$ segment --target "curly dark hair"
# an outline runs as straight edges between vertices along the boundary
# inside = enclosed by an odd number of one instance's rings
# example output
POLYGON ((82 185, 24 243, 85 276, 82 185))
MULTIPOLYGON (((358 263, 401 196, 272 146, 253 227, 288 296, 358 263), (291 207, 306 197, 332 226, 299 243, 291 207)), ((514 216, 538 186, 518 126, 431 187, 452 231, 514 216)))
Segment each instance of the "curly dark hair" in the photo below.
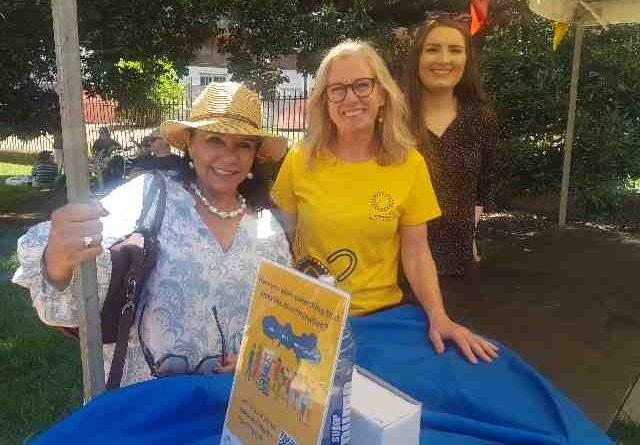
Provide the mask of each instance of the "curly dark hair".
MULTIPOLYGON (((265 209, 272 209, 274 205, 270 197, 270 192, 276 172, 276 165, 271 163, 263 163, 255 160, 250 170, 253 174, 253 178, 242 181, 238 188, 239 193, 246 199, 247 205, 250 209, 256 212, 265 209)), ((175 180, 183 182, 185 189, 190 190, 189 184, 196 180, 196 171, 189 166, 191 159, 187 151, 185 151, 182 168, 175 180)), ((195 129, 187 129, 186 131, 193 133, 195 129)))

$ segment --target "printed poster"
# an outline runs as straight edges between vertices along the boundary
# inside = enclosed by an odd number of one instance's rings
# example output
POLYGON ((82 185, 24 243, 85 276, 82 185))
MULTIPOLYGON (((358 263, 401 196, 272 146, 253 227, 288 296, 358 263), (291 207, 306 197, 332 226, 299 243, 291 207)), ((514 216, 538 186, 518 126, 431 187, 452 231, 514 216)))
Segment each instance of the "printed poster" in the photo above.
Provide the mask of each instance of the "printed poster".
POLYGON ((241 347, 222 437, 220 445, 303 445, 320 444, 322 428, 349 304, 349 294, 296 271, 266 260, 261 263, 248 317, 246 330, 241 347))

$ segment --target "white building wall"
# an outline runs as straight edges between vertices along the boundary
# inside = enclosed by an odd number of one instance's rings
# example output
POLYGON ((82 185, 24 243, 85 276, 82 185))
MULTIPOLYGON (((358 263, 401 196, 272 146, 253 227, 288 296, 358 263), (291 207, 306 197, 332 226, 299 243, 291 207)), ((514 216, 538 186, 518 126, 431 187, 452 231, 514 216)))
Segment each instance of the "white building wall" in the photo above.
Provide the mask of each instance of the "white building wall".
MULTIPOLYGON (((197 95, 203 86, 212 81, 227 81, 232 78, 226 67, 192 66, 188 66, 188 77, 183 79, 183 81, 191 82, 192 90, 197 95)), ((304 89, 304 76, 300 73, 294 70, 284 70, 284 74, 289 78, 288 82, 282 84, 277 87, 278 92, 282 93, 291 92, 293 89, 301 93, 304 89)), ((313 78, 310 74, 307 79, 307 85, 308 91, 312 89, 314 82, 313 78)))

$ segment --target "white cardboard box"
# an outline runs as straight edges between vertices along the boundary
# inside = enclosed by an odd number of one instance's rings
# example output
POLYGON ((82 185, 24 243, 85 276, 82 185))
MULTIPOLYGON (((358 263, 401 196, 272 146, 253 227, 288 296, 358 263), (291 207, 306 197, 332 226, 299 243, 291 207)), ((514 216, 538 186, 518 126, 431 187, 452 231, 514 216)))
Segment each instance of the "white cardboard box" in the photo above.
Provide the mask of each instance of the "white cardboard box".
POLYGON ((418 445, 420 432, 421 403, 415 400, 362 368, 354 367, 352 382, 351 419, 351 431, 352 445, 418 445))

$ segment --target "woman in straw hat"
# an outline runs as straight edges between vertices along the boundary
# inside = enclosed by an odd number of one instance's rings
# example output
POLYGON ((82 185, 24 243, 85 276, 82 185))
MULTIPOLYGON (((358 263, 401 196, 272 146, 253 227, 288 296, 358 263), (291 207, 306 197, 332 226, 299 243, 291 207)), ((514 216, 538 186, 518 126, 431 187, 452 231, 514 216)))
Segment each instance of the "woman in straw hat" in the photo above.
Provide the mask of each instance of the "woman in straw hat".
POLYGON ((352 294, 350 310, 352 315, 365 315, 399 304, 403 296, 396 281, 400 260, 412 287, 429 320, 429 337, 437 352, 444 352, 444 340, 454 341, 470 362, 476 363, 479 359, 489 362, 497 356, 497 347, 450 319, 443 305, 435 267, 427 240, 427 222, 441 215, 424 160, 415 148, 406 120, 407 111, 402 94, 392 78, 384 62, 369 44, 346 40, 330 50, 321 63, 316 75, 316 84, 309 102, 309 133, 303 144, 292 149, 285 159, 271 194, 281 211, 295 246, 294 253, 298 266, 324 269, 335 277, 339 286, 352 294))
MULTIPOLYGON (((285 265, 290 263, 289 247, 284 232, 269 211, 268 181, 271 174, 268 164, 279 160, 286 150, 286 140, 261 131, 260 101, 256 93, 238 83, 209 84, 195 103, 187 121, 166 121, 161 126, 161 136, 184 152, 184 169, 179 177, 164 176, 167 192, 163 221, 158 236, 160 251, 157 264, 146 280, 135 324, 131 332, 122 381, 123 386, 161 375, 231 371, 235 364, 234 357, 239 348, 259 257, 265 257, 285 265)), ((35 308, 44 323, 56 326, 79 326, 78 310, 69 288, 74 268, 84 261, 96 258, 100 304, 104 301, 110 281, 111 263, 108 247, 132 231, 140 214, 143 197, 148 193, 153 176, 144 174, 116 189, 99 203, 91 205, 68 204, 54 212, 50 221, 33 226, 18 242, 19 268, 12 281, 29 289, 35 308)), ((104 344, 105 368, 109 367, 113 353, 113 344, 104 344)))

